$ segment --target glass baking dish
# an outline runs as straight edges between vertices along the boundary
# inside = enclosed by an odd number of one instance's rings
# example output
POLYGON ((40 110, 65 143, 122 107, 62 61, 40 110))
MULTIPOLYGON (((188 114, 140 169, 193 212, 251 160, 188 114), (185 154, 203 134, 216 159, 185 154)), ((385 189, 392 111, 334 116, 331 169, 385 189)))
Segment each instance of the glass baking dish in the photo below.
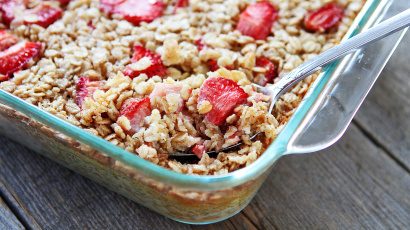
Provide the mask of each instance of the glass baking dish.
MULTIPOLYGON (((252 199, 279 158, 288 154, 313 152, 324 148, 332 144, 342 135, 358 108, 401 39, 404 31, 360 50, 325 68, 311 87, 301 104, 280 134, 261 157, 250 166, 225 175, 211 176, 186 175, 171 171, 144 160, 133 154, 58 118, 0 89, 0 133, 73 170, 165 216, 184 223, 206 224, 223 220, 241 211, 252 199)), ((409 0, 368 0, 344 39, 347 39, 383 19, 410 7, 409 0)))

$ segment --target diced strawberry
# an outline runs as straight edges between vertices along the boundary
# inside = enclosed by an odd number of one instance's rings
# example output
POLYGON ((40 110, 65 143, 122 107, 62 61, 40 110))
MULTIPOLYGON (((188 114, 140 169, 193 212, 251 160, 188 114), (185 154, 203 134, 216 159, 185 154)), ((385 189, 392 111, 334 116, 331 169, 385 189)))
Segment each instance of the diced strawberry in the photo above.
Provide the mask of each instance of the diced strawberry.
POLYGON ((206 114, 205 118, 210 122, 216 125, 221 125, 225 122, 226 118, 232 114, 234 109, 239 105, 246 103, 248 96, 244 90, 235 82, 233 80, 227 79, 220 77, 213 77, 206 80, 201 87, 199 95, 198 103, 202 103, 204 101, 209 101, 212 106, 212 110, 206 114))
MULTIPOLYGON (((155 54, 151 51, 147 49, 142 46, 138 45, 135 45, 134 47, 134 51, 132 59, 133 62, 135 62, 139 60, 144 57, 149 57, 157 55, 155 54)), ((159 55, 158 56, 159 58, 159 55)))
POLYGON ((120 116, 124 116, 127 117, 130 122, 131 126, 130 134, 131 133, 139 132, 138 131, 143 125, 145 117, 149 116, 150 115, 152 111, 150 101, 151 100, 147 97, 142 99, 132 98, 125 101, 120 111, 120 116))
POLYGON ((101 9, 105 12, 109 14, 118 14, 122 16, 126 20, 132 23, 137 26, 142 22, 150 22, 161 16, 162 16, 164 10, 166 6, 162 0, 100 0, 101 5, 101 9))
POLYGON ((340 22, 344 15, 344 9, 338 5, 334 3, 329 3, 314 11, 310 12, 305 16, 304 23, 305 29, 306 29, 313 32, 324 32, 329 29, 333 27, 340 22))
POLYGON ((87 26, 93 30, 97 29, 96 28, 93 23, 92 20, 89 20, 87 24, 87 26))
POLYGON ((111 14, 113 13, 116 6, 121 4, 125 2, 127 0, 100 0, 100 8, 104 13, 111 14))
POLYGON ((176 0, 175 7, 176 8, 183 8, 188 6, 189 4, 189 0, 176 0))
POLYGON ((0 0, 0 13, 2 17, 2 22, 7 26, 9 26, 14 19, 16 15, 17 14, 23 12, 26 8, 24 4, 23 0, 0 0))
POLYGON ((270 34, 273 23, 277 20, 278 14, 277 10, 270 2, 266 1, 261 1, 263 2, 258 2, 251 4, 246 8, 244 12, 241 13, 236 29, 244 35, 246 35, 258 40, 262 40, 266 39, 269 34, 270 34))
POLYGON ((0 82, 6 81, 9 80, 9 76, 0 74, 0 82))
POLYGON ((138 61, 144 57, 148 57, 151 61, 152 64, 147 68, 143 70, 134 70, 129 66, 128 65, 124 71, 124 74, 129 77, 134 78, 138 76, 143 73, 147 75, 149 77, 158 76, 162 77, 166 75, 167 71, 166 67, 163 64, 160 55, 157 54, 141 46, 138 45, 134 47, 134 52, 133 57, 131 61, 134 63, 138 61))
POLYGON ((216 60, 212 59, 208 60, 208 67, 210 71, 216 71, 220 68, 216 60))
MULTIPOLYGON (((177 84, 160 83, 156 83, 154 89, 149 96, 151 103, 154 103, 155 98, 163 98, 170 94, 174 93, 175 94, 180 94, 181 90, 182 90, 182 86, 177 84)), ((176 112, 181 112, 184 106, 184 101, 181 96, 179 99, 179 106, 176 112)))
POLYGON ((205 47, 206 49, 206 45, 203 43, 202 39, 199 39, 195 41, 195 45, 197 46, 198 51, 200 51, 204 49, 205 47))
POLYGON ((92 97, 92 96, 97 89, 101 88, 102 84, 102 82, 100 81, 93 81, 91 80, 87 77, 80 77, 76 85, 76 94, 75 101, 78 106, 82 107, 84 100, 88 97, 92 97))
POLYGON ((195 144, 193 148, 192 147, 191 152, 195 154, 199 159, 201 159, 203 155, 206 151, 206 147, 204 145, 200 144, 195 144))
POLYGON ((43 3, 32 9, 26 11, 25 14, 29 15, 29 17, 24 17, 26 18, 30 18, 30 20, 26 20, 25 19, 24 24, 28 25, 31 24, 36 24, 45 28, 46 28, 62 17, 62 15, 63 11, 59 8, 45 4, 43 4, 43 3))
POLYGON ((159 83, 156 83, 154 89, 151 93, 149 97, 152 99, 156 97, 164 97, 168 94, 172 93, 176 93, 180 94, 181 90, 182 90, 182 86, 178 84, 159 83))
POLYGON ((64 6, 65 5, 69 4, 71 0, 57 0, 60 4, 64 6))
POLYGON ((29 42, 25 41, 26 42, 21 42, 12 46, 4 51, 0 52, 0 75, 3 75, 9 77, 14 73, 26 67, 32 61, 39 57, 41 53, 42 48, 42 44, 40 43, 29 42))
POLYGON ((15 36, 11 34, 4 30, 0 30, 0 51, 3 51, 10 47, 14 45, 18 42, 18 38, 15 36))
POLYGON ((260 57, 256 59, 256 66, 259 67, 264 68, 266 71, 264 75, 258 79, 256 83, 260 85, 264 86, 269 83, 273 83, 274 79, 278 76, 277 68, 274 63, 271 62, 268 58, 264 57, 260 57))

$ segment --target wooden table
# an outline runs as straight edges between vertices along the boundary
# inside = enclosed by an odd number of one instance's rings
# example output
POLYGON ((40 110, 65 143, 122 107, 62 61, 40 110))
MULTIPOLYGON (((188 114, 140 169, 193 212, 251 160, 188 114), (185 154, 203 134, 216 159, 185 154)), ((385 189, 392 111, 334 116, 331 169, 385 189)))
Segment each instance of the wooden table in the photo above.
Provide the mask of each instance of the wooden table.
MULTIPOLYGON (((245 210, 229 220, 201 228, 258 229, 342 228, 353 229, 361 228, 374 229, 402 229, 410 227, 410 46, 410 35, 407 35, 396 52, 344 136, 335 146, 318 153, 299 156, 291 156, 281 159, 255 198, 245 210)), ((0 137, 0 229, 26 228, 65 229, 81 228, 150 229, 188 229, 196 227, 178 223, 153 212, 116 194, 81 176, 11 141, 4 137, 0 137)))

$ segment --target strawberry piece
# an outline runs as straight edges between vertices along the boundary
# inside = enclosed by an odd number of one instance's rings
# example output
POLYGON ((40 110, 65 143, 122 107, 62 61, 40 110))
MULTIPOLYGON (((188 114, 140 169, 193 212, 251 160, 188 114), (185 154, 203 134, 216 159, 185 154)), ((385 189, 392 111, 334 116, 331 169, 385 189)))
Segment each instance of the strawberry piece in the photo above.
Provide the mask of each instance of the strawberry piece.
POLYGON ((9 76, 0 74, 0 82, 6 81, 10 79, 9 76))
POLYGON ((42 27, 46 28, 62 17, 62 15, 63 11, 59 8, 51 6, 47 4, 41 4, 36 7, 25 12, 26 14, 30 15, 30 21, 26 20, 25 19, 24 24, 28 25, 32 24, 36 24, 42 27))
POLYGON ((278 76, 277 68, 274 63, 271 62, 268 58, 264 57, 260 57, 256 59, 256 66, 259 67, 266 69, 266 71, 263 77, 259 78, 256 83, 260 85, 264 86, 269 83, 273 83, 274 79, 278 76))
POLYGON ((126 20, 132 23, 137 26, 142 22, 151 22, 162 15, 164 10, 166 6, 162 0, 100 0, 101 8, 105 13, 112 14, 118 14, 122 16, 126 20))
POLYGON ((236 29, 244 35, 250 36, 257 40, 262 40, 266 39, 269 34, 270 34, 273 23, 277 20, 278 14, 277 10, 270 2, 266 1, 261 1, 263 2, 258 2, 251 4, 246 8, 244 12, 241 13, 236 29))
POLYGON ((200 144, 195 144, 193 148, 192 147, 191 152, 195 154, 199 159, 201 159, 203 155, 206 151, 206 147, 204 145, 200 144))
POLYGON ((244 90, 235 82, 233 80, 227 79, 220 77, 213 77, 206 80, 201 87, 199 95, 198 104, 206 100, 210 102, 212 106, 212 110, 206 114, 205 118, 210 122, 216 125, 221 125, 225 122, 226 118, 232 114, 234 109, 239 105, 246 103, 248 96, 244 90))
POLYGON ((344 9, 342 8, 338 5, 334 3, 329 3, 314 11, 308 13, 305 17, 304 21, 304 25, 305 29, 306 29, 313 32, 324 32, 329 29, 333 27, 340 22, 344 15, 344 9))
POLYGON ((188 6, 189 4, 189 0, 176 0, 175 7, 176 8, 183 8, 188 6))
MULTIPOLYGON (((156 98, 163 98, 167 96, 169 94, 176 94, 180 95, 181 89, 182 91, 182 86, 177 84, 157 83, 154 88, 154 89, 149 96, 151 103, 154 104, 156 98)), ((184 106, 184 99, 183 101, 182 97, 179 97, 178 105, 179 105, 178 109, 174 112, 181 112, 184 106)))
POLYGON ((96 28, 93 23, 92 20, 89 20, 87 24, 87 26, 93 30, 97 29, 96 28))
POLYGON ((57 0, 60 4, 64 6, 69 4, 71 0, 57 0))
POLYGON ((151 65, 145 69, 143 70, 134 70, 129 66, 128 65, 124 71, 124 74, 129 77, 134 78, 144 73, 145 74, 149 77, 158 76, 162 77, 166 75, 167 71, 166 67, 163 64, 160 56, 157 54, 141 46, 137 45, 134 48, 134 53, 131 61, 134 63, 138 61, 144 57, 148 57, 151 61, 151 65))
POLYGON ((32 61, 39 57, 41 53, 42 47, 41 43, 28 42, 24 41, 26 42, 21 42, 12 46, 6 50, 0 52, 0 75, 3 75, 9 77, 14 73, 26 67, 32 61))
POLYGON ((205 47, 206 49, 206 45, 203 43, 202 39, 199 39, 194 42, 197 47, 198 51, 200 51, 204 49, 205 47))
POLYGON ((208 64, 207 62, 209 70, 213 72, 218 70, 220 68, 216 60, 212 59, 208 60, 208 64))
POLYGON ((114 11, 116 6, 121 4, 125 2, 127 0, 100 0, 100 9, 104 12, 108 14, 112 14, 114 11))
POLYGON ((180 94, 181 90, 182 90, 182 86, 177 84, 160 83, 156 83, 154 89, 149 96, 152 99, 158 97, 164 97, 169 94, 174 93, 180 94))
POLYGON ((85 100, 85 98, 90 97, 94 94, 94 92, 102 86, 102 81, 93 81, 88 78, 88 77, 80 77, 76 85, 76 94, 75 101, 78 106, 82 107, 83 104, 85 100))
POLYGON ((10 26, 11 23, 14 19, 16 14, 17 14, 24 11, 26 7, 25 6, 23 0, 0 0, 0 12, 2 17, 2 21, 6 26, 10 26))
POLYGON ((150 102, 150 99, 147 97, 142 99, 132 98, 125 101, 120 111, 120 116, 124 116, 127 117, 130 122, 131 126, 130 134, 131 133, 132 134, 138 131, 143 125, 145 117, 151 115, 152 110, 150 102))
POLYGON ((12 46, 16 44, 17 44, 18 40, 19 39, 15 36, 11 34, 4 30, 0 30, 0 51, 3 51, 12 46))

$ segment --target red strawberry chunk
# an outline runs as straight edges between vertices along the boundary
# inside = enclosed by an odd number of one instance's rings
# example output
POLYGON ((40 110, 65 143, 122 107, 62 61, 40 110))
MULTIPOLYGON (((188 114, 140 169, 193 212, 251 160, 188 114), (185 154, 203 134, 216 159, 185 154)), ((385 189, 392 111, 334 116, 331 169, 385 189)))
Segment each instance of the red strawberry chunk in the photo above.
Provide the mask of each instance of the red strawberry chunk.
POLYGON ((183 8, 188 6, 189 4, 189 0, 176 0, 175 7, 178 8, 183 8))
POLYGON ((16 15, 17 14, 24 11, 26 7, 25 6, 23 0, 0 0, 0 11, 2 18, 2 22, 7 26, 9 26, 14 19, 16 15))
POLYGON ((152 99, 156 97, 164 97, 169 94, 174 93, 180 94, 181 90, 182 90, 182 86, 177 84, 160 83, 156 83, 154 89, 151 93, 149 97, 152 99))
POLYGON ((329 29, 333 27, 340 22, 344 15, 344 10, 338 5, 334 3, 329 3, 314 11, 308 13, 305 18, 304 20, 304 24, 305 28, 306 29, 313 32, 324 32, 329 29))
POLYGON ((84 102, 87 97, 92 97, 92 96, 97 89, 101 88, 102 84, 103 84, 102 81, 93 81, 91 80, 87 77, 80 77, 76 85, 76 94, 75 101, 78 106, 82 107, 84 102))
POLYGON ((9 76, 3 75, 0 74, 0 82, 6 81, 9 80, 9 76))
POLYGON ((266 1, 257 2, 250 5, 246 8, 244 12, 241 13, 236 29, 244 35, 246 35, 258 40, 262 40, 266 39, 269 34, 270 34, 273 23, 275 22, 278 16, 278 11, 270 2, 266 1))
POLYGON ((265 68, 266 72, 265 73, 263 77, 262 75, 259 79, 255 79, 257 80, 256 83, 260 85, 264 86, 269 83, 273 83, 275 78, 278 76, 277 68, 274 63, 271 62, 268 58, 264 57, 260 57, 256 59, 256 66, 258 67, 265 68))
POLYGON ((36 7, 25 12, 26 14, 30 15, 30 21, 26 20, 25 19, 24 24, 28 25, 31 24, 36 24, 45 28, 46 28, 62 17, 62 15, 63 11, 59 8, 51 6, 47 4, 41 4, 36 7))
POLYGON ((9 77, 14 73, 26 67, 32 61, 39 57, 41 53, 42 48, 42 44, 40 43, 29 42, 25 41, 26 42, 21 42, 12 46, 6 50, 0 52, 0 75, 3 75, 9 77))
POLYGON ((0 30, 0 51, 3 51, 10 47, 14 45, 18 42, 18 38, 15 36, 11 34, 4 30, 0 30))
POLYGON ((204 145, 200 144, 195 144, 193 148, 192 147, 191 152, 195 154, 199 159, 201 159, 203 155, 206 151, 206 147, 204 145))
MULTIPOLYGON (((152 104, 154 104, 156 98, 163 98, 167 96, 169 94, 176 94, 180 95, 182 89, 182 86, 177 84, 157 83, 154 88, 154 89, 150 95, 149 96, 150 99, 152 104)), ((179 98, 178 106, 179 105, 177 110, 174 112, 181 112, 184 106, 184 101, 181 96, 179 98)))
POLYGON ((6 75, 1 75, 0 73, 0 82, 9 80, 10 78, 10 77, 6 75))
POLYGON ((90 21, 88 21, 87 25, 90 29, 95 30, 96 28, 93 23, 91 19, 90 21))
POLYGON ((152 110, 150 102, 150 100, 148 97, 141 99, 136 98, 132 98, 125 101, 120 111, 120 116, 124 116, 130 121, 131 127, 130 133, 132 134, 139 131, 139 129, 143 126, 145 117, 151 115, 152 110))
POLYGON ((134 70, 129 66, 128 65, 124 71, 124 74, 132 78, 138 77, 141 74, 145 74, 149 77, 158 76, 162 77, 166 75, 167 71, 166 67, 163 64, 160 56, 157 54, 141 46, 138 45, 134 47, 134 54, 132 59, 132 63, 134 63, 138 61, 144 57, 148 57, 151 61, 151 65, 147 68, 143 70, 134 70))
POLYGON ((57 0, 62 6, 63 4, 63 6, 68 4, 68 2, 69 4, 71 0, 57 0))
POLYGON ((208 67, 210 71, 216 71, 220 68, 216 60, 212 59, 210 60, 208 60, 208 67))
POLYGON ((197 46, 198 51, 200 51, 204 49, 205 47, 206 49, 206 45, 203 43, 202 39, 199 39, 195 41, 195 45, 197 46))
POLYGON ((116 6, 121 4, 125 2, 127 0, 100 0, 100 9, 104 12, 108 14, 112 14, 113 13, 116 6))
POLYGON ((148 57, 155 56, 155 54, 151 51, 147 49, 142 46, 138 45, 137 45, 135 46, 134 47, 134 53, 132 59, 133 62, 135 62, 139 60, 144 57, 148 57))
POLYGON ((142 22, 150 22, 161 16, 162 16, 164 10, 166 6, 162 0, 101 0, 101 9, 105 12, 109 14, 118 14, 122 16, 126 20, 132 23, 137 26, 142 22))
POLYGON ((206 80, 201 87, 199 95, 198 103, 201 103, 206 100, 210 102, 212 106, 212 110, 206 114, 205 118, 210 122, 216 125, 221 125, 225 122, 226 118, 232 114, 234 109, 239 105, 246 103, 248 96, 244 90, 235 82, 233 80, 227 79, 220 77, 213 77, 206 80))

